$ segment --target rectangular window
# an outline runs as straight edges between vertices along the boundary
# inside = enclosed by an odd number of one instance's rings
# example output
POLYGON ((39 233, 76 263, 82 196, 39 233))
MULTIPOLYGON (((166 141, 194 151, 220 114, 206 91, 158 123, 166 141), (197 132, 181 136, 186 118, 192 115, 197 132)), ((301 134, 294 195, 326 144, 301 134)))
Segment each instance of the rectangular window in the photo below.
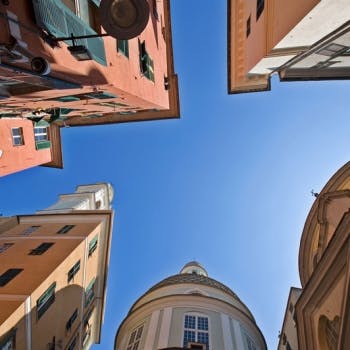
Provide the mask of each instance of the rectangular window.
POLYGON ((203 316, 191 315, 185 315, 184 322, 183 345, 184 349, 191 345, 191 348, 203 348, 209 350, 209 321, 208 317, 203 316))
POLYGON ((48 140, 48 128, 46 127, 34 127, 34 134, 35 142, 46 141, 48 140))
POLYGON ((121 53, 126 57, 129 58, 129 49, 128 40, 117 40, 117 51, 121 53))
POLYGON ((2 340, 0 342, 0 349, 3 350, 9 350, 16 349, 16 333, 17 329, 16 328, 12 328, 5 336, 2 336, 2 340))
POLYGON ((155 81, 154 72, 154 66, 153 61, 150 57, 146 49, 144 40, 141 44, 140 40, 139 43, 139 51, 140 69, 142 74, 148 79, 154 82, 155 81))
POLYGON ((67 349, 68 350, 72 350, 76 349, 77 340, 77 336, 75 336, 71 343, 69 345, 67 349))
POLYGON ((127 348, 127 350, 139 350, 139 344, 140 344, 143 331, 143 325, 140 326, 134 330, 132 332, 130 336, 127 348))
POLYGON ((257 0, 257 5, 256 16, 256 20, 258 20, 264 9, 264 0, 257 0))
POLYGON ((18 268, 16 269, 9 269, 0 276, 0 287, 2 287, 4 286, 17 276, 23 269, 18 269, 18 268))
POLYGON ((68 272, 68 283, 72 280, 73 280, 75 275, 77 274, 80 269, 80 259, 68 272))
POLYGON ((159 19, 159 17, 157 9, 157 0, 152 0, 152 10, 154 18, 157 20, 159 19))
POLYGON ((85 307, 86 307, 91 303, 94 298, 95 294, 95 285, 96 279, 94 278, 89 284, 86 288, 85 293, 85 307))
POLYGON ((85 350, 85 346, 88 344, 91 334, 91 328, 90 319, 94 310, 92 308, 88 313, 84 319, 83 327, 83 334, 82 341, 83 347, 85 350))
POLYGON ((246 36, 247 38, 250 34, 251 30, 251 16, 249 16, 246 23, 246 36))
POLYGON ((27 255, 41 255, 49 249, 55 243, 50 242, 47 242, 40 244, 38 247, 30 251, 31 252, 27 255))
POLYGON ((48 309, 51 306, 55 300, 55 294, 56 282, 54 282, 42 295, 37 301, 37 317, 39 320, 42 316, 48 309))
POLYGON ((18 128, 13 128, 11 129, 12 135, 13 146, 20 146, 24 144, 23 133, 23 128, 21 127, 16 127, 18 128))
POLYGON ((74 322, 77 318, 78 314, 78 309, 75 309, 75 310, 69 319, 66 324, 66 330, 67 332, 70 331, 72 326, 74 322))
POLYGON ((76 226, 74 225, 67 225, 63 226, 58 232, 57 230, 57 234, 64 234, 68 232, 73 228, 76 226))
POLYGON ((4 252, 12 246, 15 244, 13 243, 2 243, 4 244, 0 245, 0 253, 3 253, 4 252))
POLYGON ((21 235, 26 236, 30 235, 32 233, 38 229, 39 228, 41 227, 37 225, 34 226, 31 226, 25 229, 21 234, 21 235))
POLYGON ((97 248, 98 242, 98 235, 96 235, 89 243, 89 251, 88 256, 90 257, 97 248))

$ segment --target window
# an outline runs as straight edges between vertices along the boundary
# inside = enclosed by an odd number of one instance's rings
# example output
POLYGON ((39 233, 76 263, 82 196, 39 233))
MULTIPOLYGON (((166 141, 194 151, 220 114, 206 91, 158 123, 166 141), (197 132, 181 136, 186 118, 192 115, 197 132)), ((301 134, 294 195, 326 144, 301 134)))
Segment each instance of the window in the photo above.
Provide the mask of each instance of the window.
POLYGON ((37 301, 37 318, 40 319, 44 313, 48 310, 55 300, 55 294, 56 282, 55 282, 51 284, 51 285, 42 295, 37 301))
POLYGON ((30 235, 32 233, 38 229, 39 228, 41 227, 37 225, 34 226, 31 226, 25 229, 21 234, 21 235, 26 236, 30 235))
POLYGON ((96 235, 89 243, 89 251, 88 256, 90 257, 97 248, 98 242, 98 235, 96 235))
POLYGON ((348 47, 334 43, 332 43, 322 48, 316 52, 317 54, 331 57, 332 56, 337 56, 344 53, 345 52, 349 49, 348 47))
POLYGON ((129 49, 128 40, 117 40, 117 51, 124 55, 125 57, 129 58, 129 49))
POLYGON ((83 328, 82 344, 84 349, 85 349, 86 344, 87 345, 91 335, 91 327, 90 321, 92 314, 94 310, 92 308, 88 313, 84 319, 83 328))
POLYGON ((127 350, 139 350, 139 347, 141 340, 143 329, 144 326, 142 325, 140 326, 134 330, 132 332, 130 336, 127 348, 127 350))
POLYGON ((256 20, 258 20, 264 9, 264 0, 257 0, 257 5, 256 16, 256 20))
POLYGON ((157 0, 152 0, 152 10, 154 18, 157 20, 159 19, 159 17, 157 9, 157 0))
POLYGON ((38 247, 30 251, 31 252, 27 255, 41 255, 49 249, 55 243, 50 242, 47 242, 40 244, 38 247))
POLYGON ((34 132, 35 142, 46 141, 48 140, 48 128, 46 127, 34 127, 34 132))
POLYGON ((184 327, 183 346, 186 347, 192 343, 198 343, 206 345, 206 350, 209 350, 209 321, 208 317, 203 316, 191 315, 185 315, 184 322, 184 327))
POLYGON ((64 234, 68 232, 73 228, 76 226, 74 225, 67 225, 63 226, 58 232, 57 230, 57 234, 64 234))
POLYGON ((80 269, 80 259, 68 272, 68 283, 72 280, 73 280, 75 275, 77 274, 80 269))
POLYGON ((78 309, 75 309, 75 310, 69 319, 66 324, 66 330, 67 332, 70 331, 72 326, 74 322, 77 318, 78 314, 78 309))
POLYGON ((290 345, 288 341, 286 344, 286 350, 292 350, 291 346, 290 345))
POLYGON ((89 284, 86 288, 85 293, 85 307, 86 307, 91 303, 94 298, 95 294, 94 288, 95 286, 96 278, 94 278, 89 284))
POLYGON ((17 268, 15 269, 9 269, 0 276, 0 287, 2 287, 4 286, 17 276, 23 269, 19 269, 17 268))
POLYGON ((3 253, 4 252, 12 246, 15 244, 13 243, 2 243, 4 244, 0 245, 0 253, 3 253))
POLYGON ((145 40, 141 43, 139 40, 139 49, 140 69, 142 74, 148 79, 154 82, 155 79, 154 74, 154 66, 153 61, 148 54, 146 50, 145 44, 145 40))
POLYGON ((244 328, 243 330, 244 338, 247 346, 247 350, 257 350, 257 349, 254 342, 248 334, 246 330, 244 328))
POLYGON ((246 27, 246 36, 247 38, 250 34, 251 30, 251 16, 249 16, 247 20, 246 27))
POLYGON ((3 338, 2 336, 2 341, 0 341, 0 349, 3 350, 9 350, 16 349, 16 333, 17 329, 16 328, 12 328, 3 338))
POLYGON ((71 342, 67 348, 67 350, 72 350, 76 349, 77 340, 77 336, 75 336, 73 340, 71 342))
POLYGON ((13 146, 19 146, 24 144, 23 134, 23 130, 22 127, 16 127, 18 128, 13 128, 11 129, 12 135, 13 146))

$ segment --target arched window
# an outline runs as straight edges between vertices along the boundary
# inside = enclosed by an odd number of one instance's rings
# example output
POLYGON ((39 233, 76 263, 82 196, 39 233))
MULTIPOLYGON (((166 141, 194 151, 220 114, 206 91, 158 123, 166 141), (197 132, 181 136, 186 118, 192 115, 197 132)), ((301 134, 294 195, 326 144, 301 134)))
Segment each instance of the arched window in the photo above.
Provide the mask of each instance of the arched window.
POLYGON ((144 325, 140 325, 140 326, 133 330, 130 335, 128 343, 127 350, 139 350, 140 348, 140 344, 142 336, 143 330, 144 325))
POLYGON ((187 348, 189 344, 193 343, 206 344, 206 350, 209 350, 209 319, 207 316, 199 314, 190 314, 186 314, 184 318, 184 325, 183 330, 184 328, 183 339, 183 347, 187 348))
POLYGON ((327 316, 323 315, 322 315, 319 320, 319 324, 318 328, 319 334, 319 338, 320 346, 322 350, 333 350, 337 349, 339 335, 340 329, 340 318, 341 317, 337 316, 332 320, 334 321, 329 320, 327 316))

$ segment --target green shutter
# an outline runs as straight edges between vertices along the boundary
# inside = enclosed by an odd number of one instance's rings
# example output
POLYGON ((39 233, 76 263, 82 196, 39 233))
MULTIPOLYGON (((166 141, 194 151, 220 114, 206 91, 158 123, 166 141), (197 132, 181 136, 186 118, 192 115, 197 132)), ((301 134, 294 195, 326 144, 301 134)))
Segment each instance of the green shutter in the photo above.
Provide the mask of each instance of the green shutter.
POLYGON ((51 142, 47 140, 48 141, 40 141, 36 142, 36 150, 40 150, 50 148, 51 146, 51 142))
MULTIPOLYGON (((59 0, 32 0, 37 24, 40 27, 46 30, 55 37, 69 37, 73 32, 73 35, 78 36, 96 34, 94 30, 80 19, 59 0)), ((87 47, 95 61, 103 65, 107 65, 106 61, 104 45, 102 38, 96 37, 98 38, 82 39, 76 40, 76 45, 83 45, 87 47)), ((73 44, 69 39, 66 44, 71 45, 73 44)))

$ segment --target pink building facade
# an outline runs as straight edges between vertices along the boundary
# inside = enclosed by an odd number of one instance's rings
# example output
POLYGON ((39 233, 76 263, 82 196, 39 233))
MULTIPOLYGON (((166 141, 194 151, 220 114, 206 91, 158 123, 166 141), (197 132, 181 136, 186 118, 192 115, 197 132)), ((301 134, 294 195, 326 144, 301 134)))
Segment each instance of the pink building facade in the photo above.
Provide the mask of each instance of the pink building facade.
POLYGON ((145 30, 137 37, 130 40, 118 40, 109 36, 95 38, 57 41, 56 38, 105 33, 99 22, 99 0, 19 0, 0 5, 0 21, 3 28, 0 32, 0 134, 6 136, 0 139, 0 149, 2 153, 0 160, 0 176, 40 164, 48 164, 52 166, 62 166, 60 155, 59 131, 56 127, 91 125, 172 118, 179 118, 179 107, 177 77, 174 71, 169 1, 149 0, 150 16, 145 30), (45 124, 47 136, 45 148, 38 150, 34 147, 36 138, 35 133, 39 134, 40 123, 45 124), (90 60, 78 60, 72 53, 72 46, 82 46, 89 52, 90 60), (12 128, 21 127, 23 136, 27 141, 20 145, 13 144, 12 128), (7 167, 11 171, 3 171, 7 167), (52 132, 54 137, 50 139, 52 132))

